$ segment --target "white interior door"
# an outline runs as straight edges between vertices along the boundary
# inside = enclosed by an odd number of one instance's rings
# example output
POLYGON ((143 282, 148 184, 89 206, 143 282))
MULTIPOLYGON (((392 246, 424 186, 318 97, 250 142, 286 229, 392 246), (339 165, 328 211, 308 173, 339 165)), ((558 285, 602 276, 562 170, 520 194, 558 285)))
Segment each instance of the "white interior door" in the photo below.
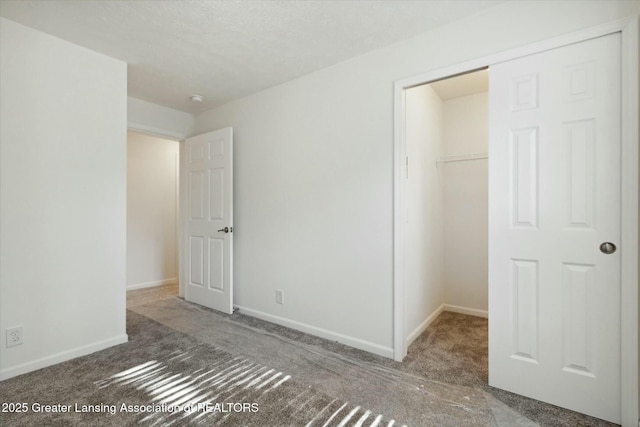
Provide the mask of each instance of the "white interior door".
POLYGON ((185 142, 181 172, 181 211, 183 215, 183 233, 181 255, 182 278, 185 284, 185 299, 210 308, 231 314, 233 310, 233 147, 231 127, 188 138, 185 142))
POLYGON ((613 34, 492 66, 490 70, 490 144, 489 331, 489 385, 618 423, 620 418, 620 247, 609 255, 599 248, 603 242, 620 243, 620 99, 620 35, 613 34))

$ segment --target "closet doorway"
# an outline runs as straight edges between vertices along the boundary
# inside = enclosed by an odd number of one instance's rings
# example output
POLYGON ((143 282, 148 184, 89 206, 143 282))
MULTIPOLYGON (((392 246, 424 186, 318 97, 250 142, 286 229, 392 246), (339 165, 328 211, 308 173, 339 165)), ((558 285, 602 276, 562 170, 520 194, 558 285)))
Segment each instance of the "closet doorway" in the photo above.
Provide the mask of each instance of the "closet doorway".
MULTIPOLYGON (((489 258, 489 385, 618 423, 630 425, 637 421, 638 338, 637 305, 638 203, 637 182, 638 172, 637 119, 638 105, 637 65, 626 52, 637 52, 637 21, 623 20, 397 81, 394 88, 394 360, 402 361, 411 332, 405 303, 412 298, 407 291, 406 251, 409 223, 407 182, 417 159, 406 150, 407 91, 423 84, 490 65, 489 258), (527 238, 513 238, 503 232, 528 230, 527 238), (577 233, 593 238, 575 250, 577 233), (536 393, 515 389, 511 384, 524 385, 536 393), (610 381, 604 395, 598 380, 610 381), (581 222, 578 213, 586 211, 588 215, 581 222), (612 274, 600 267, 613 265, 612 274), (517 371, 505 369, 517 363, 517 371)), ((438 272, 439 251, 431 251, 422 260, 435 266, 429 273, 442 278, 445 268, 438 272)), ((444 298, 444 288, 435 287, 433 298, 444 298)), ((434 217, 444 222, 444 210, 435 209, 434 217)), ((425 326, 438 315, 437 310, 419 326, 425 326)), ((433 229, 431 236, 437 239, 439 232, 433 229)))
MULTIPOLYGON (((477 73, 407 89, 405 95, 406 189, 405 320, 408 347, 443 310, 487 317, 491 304, 488 344, 488 385, 616 423, 621 422, 620 259, 616 248, 621 240, 621 159, 619 34, 613 34, 497 64, 491 67, 491 95, 484 91, 468 94, 455 89, 449 98, 448 87, 477 87, 469 79, 477 73), (487 151, 491 153, 491 167, 489 171, 487 151)), ((442 317, 435 335, 443 336, 443 321, 466 331, 457 341, 472 342, 475 336, 471 319, 457 321, 450 315, 442 317)), ((462 353, 448 346, 447 369, 460 366, 454 360, 462 353)), ((481 360, 481 352, 475 352, 476 360, 481 360)))
POLYGON ((407 166, 405 202, 406 210, 406 242, 404 270, 405 288, 405 329, 409 346, 442 311, 452 311, 487 318, 488 306, 488 141, 489 134, 488 70, 485 69, 408 89, 405 93, 406 118, 405 127, 407 166))

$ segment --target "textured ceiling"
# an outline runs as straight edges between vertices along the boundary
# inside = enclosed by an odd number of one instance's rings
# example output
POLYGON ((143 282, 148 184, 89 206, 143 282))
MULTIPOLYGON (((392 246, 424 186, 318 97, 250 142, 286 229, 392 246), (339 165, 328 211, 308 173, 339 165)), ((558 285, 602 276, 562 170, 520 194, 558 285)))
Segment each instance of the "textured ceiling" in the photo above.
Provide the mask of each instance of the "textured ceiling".
POLYGON ((499 0, 345 1, 211 0, 0 0, 0 16, 127 62, 129 66, 129 95, 138 98, 191 113, 198 113, 386 45, 408 38, 497 4, 499 0), (188 100, 191 93, 205 96, 205 103, 197 104, 188 100))

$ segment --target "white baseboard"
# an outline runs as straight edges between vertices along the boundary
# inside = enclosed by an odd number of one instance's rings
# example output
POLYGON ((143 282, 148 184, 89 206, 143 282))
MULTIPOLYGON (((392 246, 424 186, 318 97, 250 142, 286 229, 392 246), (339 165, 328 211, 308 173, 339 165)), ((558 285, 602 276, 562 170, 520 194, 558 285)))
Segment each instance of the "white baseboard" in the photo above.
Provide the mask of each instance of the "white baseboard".
POLYGON ((159 281, 155 281, 143 283, 129 285, 125 286, 127 291, 139 289, 155 287, 164 285, 173 284, 177 283, 177 278, 173 277, 175 278, 164 279, 159 281))
POLYGON ((125 334, 105 340, 104 340, 80 347, 58 353, 18 365, 0 370, 0 381, 60 363, 79 357, 87 355, 110 347, 128 342, 128 336, 125 334))
POLYGON ((393 348, 387 347, 377 344, 320 328, 306 324, 241 306, 237 306, 240 313, 267 321, 316 336, 330 340, 339 342, 343 344, 388 358, 393 358, 393 348))
POLYGON ((407 340, 407 349, 428 327, 445 309, 445 304, 442 304, 430 315, 415 329, 408 335, 407 340))
POLYGON ((454 312, 484 318, 488 318, 488 311, 469 308, 460 306, 445 304, 444 307, 444 311, 454 312))

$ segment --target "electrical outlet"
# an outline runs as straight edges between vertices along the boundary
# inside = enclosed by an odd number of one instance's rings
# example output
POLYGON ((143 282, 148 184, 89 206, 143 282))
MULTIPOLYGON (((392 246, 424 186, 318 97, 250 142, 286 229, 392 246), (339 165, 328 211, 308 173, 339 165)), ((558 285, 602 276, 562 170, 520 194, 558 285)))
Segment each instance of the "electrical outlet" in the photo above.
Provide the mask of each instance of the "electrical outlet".
POLYGON ((15 327, 6 329, 6 347, 11 347, 23 344, 23 335, 22 326, 15 327))
POLYGON ((284 302, 284 291, 282 290, 276 290, 276 303, 279 304, 283 304, 284 302))

